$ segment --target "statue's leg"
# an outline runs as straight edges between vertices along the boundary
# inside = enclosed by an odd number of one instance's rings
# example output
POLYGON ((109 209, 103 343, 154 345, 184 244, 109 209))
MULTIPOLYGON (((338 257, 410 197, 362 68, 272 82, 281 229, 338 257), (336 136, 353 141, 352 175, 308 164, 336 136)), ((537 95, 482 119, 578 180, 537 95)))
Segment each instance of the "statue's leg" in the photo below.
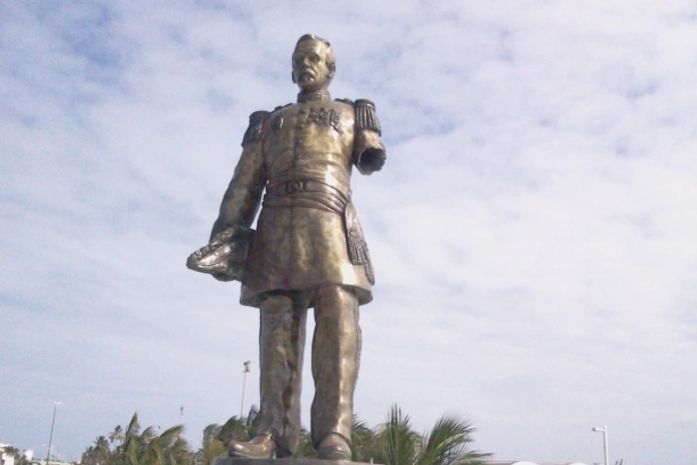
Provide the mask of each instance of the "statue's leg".
POLYGON ((236 457, 258 458, 289 457, 296 451, 299 439, 301 383, 307 307, 289 294, 274 293, 266 297, 262 302, 260 308, 260 419, 257 436, 249 442, 232 442, 229 449, 229 455, 236 457))
POLYGON ((358 319, 358 301, 355 295, 350 289, 340 286, 325 286, 316 291, 314 303, 316 323, 312 348, 312 371, 315 384, 315 395, 311 410, 311 425, 313 446, 318 450, 319 459, 351 460, 350 440, 352 429, 353 397, 358 371, 361 337, 358 319))

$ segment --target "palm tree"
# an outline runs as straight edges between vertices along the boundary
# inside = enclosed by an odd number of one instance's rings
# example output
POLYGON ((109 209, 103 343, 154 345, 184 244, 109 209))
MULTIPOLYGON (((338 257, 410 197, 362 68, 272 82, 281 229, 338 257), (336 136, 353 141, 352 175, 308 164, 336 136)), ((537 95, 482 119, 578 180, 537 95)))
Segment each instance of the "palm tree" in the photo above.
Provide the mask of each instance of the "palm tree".
POLYGON ((187 443, 181 436, 183 429, 182 425, 173 426, 158 435, 154 427, 147 427, 141 434, 137 414, 135 412, 124 434, 124 443, 116 448, 117 458, 115 465, 190 465, 192 456, 187 443))
POLYGON ((412 429, 409 416, 403 412, 397 405, 393 405, 390 410, 386 423, 378 427, 375 439, 374 451, 375 455, 375 461, 385 465, 417 465, 417 461, 418 445, 420 441, 419 435, 412 429))
POLYGON ((217 439, 221 440, 226 444, 232 439, 244 441, 251 439, 256 435, 259 420, 258 415, 258 410, 256 406, 252 405, 248 414, 246 417, 239 417, 234 415, 227 420, 225 424, 223 424, 217 435, 217 439))
POLYGON ((226 450, 225 443, 218 438, 218 434, 220 433, 222 427, 217 424, 210 424, 203 430, 203 436, 202 447, 198 450, 194 456, 195 465, 212 465, 216 458, 225 454, 226 450))
POLYGON ((118 442, 122 444, 125 438, 123 428, 119 425, 118 424, 110 434, 109 432, 109 439, 110 443, 118 442))
POLYGON ((183 425, 174 426, 159 434, 152 425, 141 432, 137 413, 134 413, 125 431, 121 426, 117 426, 114 431, 108 434, 108 439, 104 436, 99 436, 92 447, 91 445, 82 455, 80 465, 191 465, 192 455, 188 444, 182 436, 183 430, 183 425))
POLYGON ((372 452, 375 462, 387 465, 477 465, 482 463, 482 459, 491 455, 470 449, 469 446, 473 440, 471 436, 475 430, 469 422, 453 416, 445 416, 440 418, 429 432, 423 435, 416 433, 411 426, 409 416, 403 413, 397 405, 392 405, 387 421, 377 430, 372 452))
POLYGON ((231 416, 222 426, 217 424, 210 424, 204 429, 202 446, 195 455, 194 460, 197 465, 212 465, 216 458, 226 453, 227 445, 231 439, 246 441, 252 438, 256 435, 259 420, 257 407, 252 405, 246 417, 231 416))
POLYGON ((99 436, 95 441, 93 446, 90 446, 82 455, 80 462, 83 465, 109 465, 113 457, 113 452, 110 450, 109 443, 104 436, 99 436))
POLYGON ((474 465, 483 463, 482 459, 490 456, 492 454, 479 452, 469 448, 473 441, 472 435, 476 429, 468 422, 453 416, 445 416, 438 419, 432 430, 422 439, 419 456, 418 465, 474 465))

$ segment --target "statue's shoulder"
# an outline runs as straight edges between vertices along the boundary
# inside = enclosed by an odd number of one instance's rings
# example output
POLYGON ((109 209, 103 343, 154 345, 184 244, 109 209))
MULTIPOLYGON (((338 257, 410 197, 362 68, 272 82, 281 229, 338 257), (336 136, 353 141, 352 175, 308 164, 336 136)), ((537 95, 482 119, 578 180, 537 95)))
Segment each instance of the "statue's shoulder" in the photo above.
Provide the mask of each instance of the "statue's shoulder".
POLYGON ((249 117, 249 124, 243 138, 242 145, 243 146, 261 139, 263 132, 263 126, 265 122, 270 116, 271 112, 264 110, 258 110, 251 113, 249 117))
POLYGON ((282 111, 293 105, 293 103, 286 103, 288 104, 276 106, 272 112, 270 113, 275 113, 281 111, 282 111))
POLYGON ((357 109, 368 110, 374 113, 376 107, 374 102, 368 99, 363 98, 354 100, 347 98, 338 98, 333 101, 349 105, 357 109))
POLYGON ((376 113, 376 107, 374 102, 368 99, 362 99, 354 100, 353 105, 355 109, 356 127, 358 129, 365 129, 374 131, 381 135, 381 125, 376 113))

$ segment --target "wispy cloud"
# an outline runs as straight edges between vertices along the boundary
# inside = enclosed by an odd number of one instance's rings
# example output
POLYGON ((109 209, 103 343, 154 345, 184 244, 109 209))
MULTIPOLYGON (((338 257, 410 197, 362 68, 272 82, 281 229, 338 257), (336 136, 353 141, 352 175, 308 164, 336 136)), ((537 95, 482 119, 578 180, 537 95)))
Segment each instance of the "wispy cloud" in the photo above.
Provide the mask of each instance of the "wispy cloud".
MULTIPOLYGON (((47 432, 52 399, 62 399, 56 437, 64 458, 76 458, 89 442, 139 410, 144 422, 165 426, 178 422, 179 405, 185 405, 188 436, 196 442, 203 427, 238 412, 242 361, 256 358, 257 311, 237 305, 238 289, 186 271, 183 259, 205 240, 237 158, 248 113, 292 101, 296 92, 289 78, 291 49, 298 36, 309 31, 330 38, 339 57, 333 95, 376 100, 390 157, 382 173, 354 179, 355 196, 377 269, 376 300, 362 311, 365 351, 356 402, 359 415, 372 423, 380 422, 389 404, 397 400, 424 429, 446 410, 473 418, 479 428, 476 445, 502 459, 599 462, 602 445, 589 429, 597 424, 609 424, 613 456, 634 463, 692 464, 697 458, 692 442, 697 431, 696 306, 697 205, 697 101, 692 97, 697 66, 688 44, 695 42, 697 11, 690 2, 441 2, 434 6, 418 2, 254 2, 151 3, 3 3, 0 7, 0 172, 0 261, 0 296, 5 332, 1 343, 0 440, 39 449, 47 432)), ((306 372, 304 402, 309 405, 312 381, 306 372)))

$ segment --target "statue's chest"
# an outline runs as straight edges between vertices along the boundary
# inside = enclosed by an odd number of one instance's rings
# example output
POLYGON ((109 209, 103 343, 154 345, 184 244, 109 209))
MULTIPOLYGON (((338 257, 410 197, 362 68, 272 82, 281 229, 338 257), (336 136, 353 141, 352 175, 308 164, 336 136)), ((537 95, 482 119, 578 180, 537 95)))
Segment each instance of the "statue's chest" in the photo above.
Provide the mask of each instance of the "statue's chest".
POLYGON ((275 112, 270 119, 267 133, 266 146, 267 157, 270 162, 289 158, 296 161, 308 157, 313 157, 318 153, 337 153, 350 152, 353 139, 353 113, 352 108, 332 102, 313 102, 305 104, 297 104, 280 111, 275 112))

